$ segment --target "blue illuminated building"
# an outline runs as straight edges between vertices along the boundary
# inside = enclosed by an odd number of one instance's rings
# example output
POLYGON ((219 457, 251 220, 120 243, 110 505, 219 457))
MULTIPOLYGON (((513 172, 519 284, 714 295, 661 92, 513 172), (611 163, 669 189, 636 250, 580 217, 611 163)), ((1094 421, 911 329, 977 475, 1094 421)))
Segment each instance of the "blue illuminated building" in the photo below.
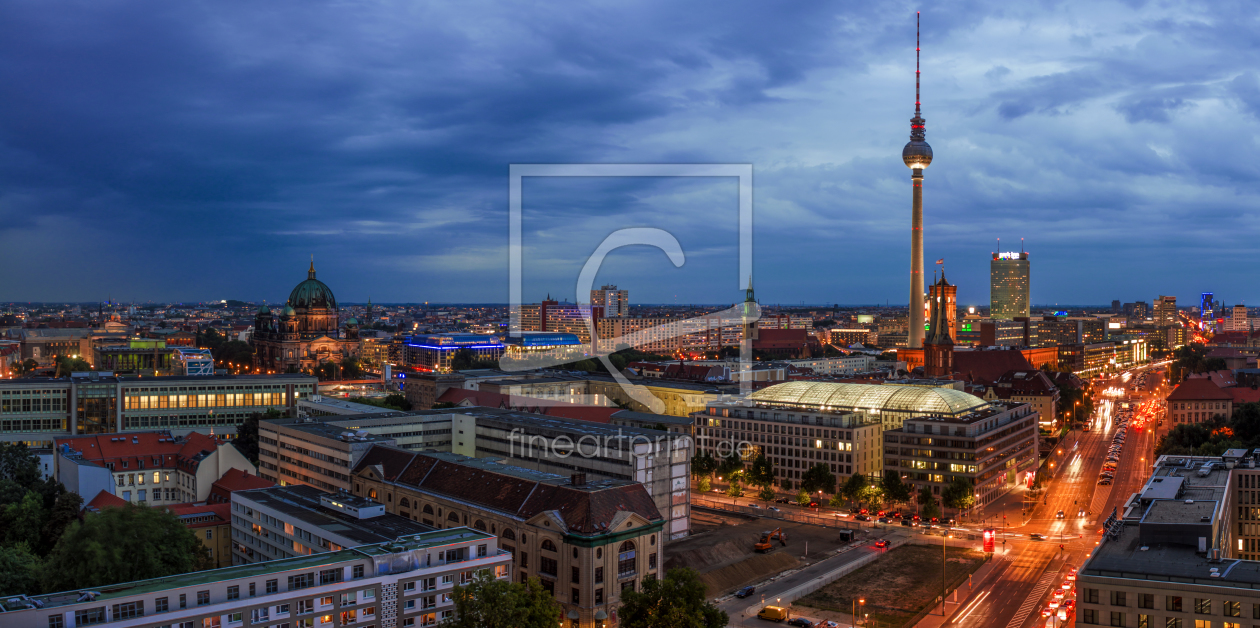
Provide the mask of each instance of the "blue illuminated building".
POLYGON ((451 364, 457 352, 465 348, 473 354, 474 359, 497 361, 503 354, 505 348, 503 343, 493 336, 479 334, 453 333, 451 334, 439 334, 419 335, 410 337, 405 345, 404 358, 405 364, 422 370, 447 372, 451 370, 451 364))

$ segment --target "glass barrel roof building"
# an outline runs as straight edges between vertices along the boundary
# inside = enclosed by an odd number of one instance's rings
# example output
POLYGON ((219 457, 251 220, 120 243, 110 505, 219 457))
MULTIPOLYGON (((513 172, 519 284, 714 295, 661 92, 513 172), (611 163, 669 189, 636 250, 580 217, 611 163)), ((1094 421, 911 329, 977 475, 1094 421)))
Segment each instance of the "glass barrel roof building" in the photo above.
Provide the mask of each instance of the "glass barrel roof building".
POLYGON ((774 385, 752 393, 746 398, 758 406, 778 407, 825 414, 855 413, 882 422, 886 429, 899 427, 904 419, 925 416, 955 418, 992 412, 991 403, 973 395, 951 388, 908 385, 867 384, 800 381, 774 385))

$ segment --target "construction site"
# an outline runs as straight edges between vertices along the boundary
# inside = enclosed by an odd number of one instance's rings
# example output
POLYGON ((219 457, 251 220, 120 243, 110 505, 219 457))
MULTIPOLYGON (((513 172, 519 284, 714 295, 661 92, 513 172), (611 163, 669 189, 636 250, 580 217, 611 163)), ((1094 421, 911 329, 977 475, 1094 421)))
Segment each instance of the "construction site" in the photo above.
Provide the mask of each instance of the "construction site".
POLYGON ((733 513, 693 509, 692 514, 692 536, 668 544, 665 568, 688 567, 698 571, 710 597, 718 597, 788 571, 794 570, 824 559, 849 542, 841 537, 854 531, 749 516, 733 513))

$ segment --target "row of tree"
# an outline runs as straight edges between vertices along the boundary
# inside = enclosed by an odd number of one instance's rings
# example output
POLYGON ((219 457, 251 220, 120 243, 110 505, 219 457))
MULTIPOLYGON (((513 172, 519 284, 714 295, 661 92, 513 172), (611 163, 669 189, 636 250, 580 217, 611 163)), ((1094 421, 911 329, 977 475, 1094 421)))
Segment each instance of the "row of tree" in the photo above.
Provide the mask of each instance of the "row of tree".
POLYGON ((1252 448, 1260 447, 1260 403, 1243 403, 1236 406, 1228 419, 1219 413, 1207 421, 1200 423, 1174 425, 1171 430, 1159 438, 1154 455, 1182 455, 1219 456, 1229 449, 1252 448))
MULTIPOLYGON (((850 504, 873 506, 910 503, 913 498, 919 507, 921 516, 934 517, 939 516, 939 504, 962 513, 975 505, 974 486, 970 479, 958 475, 942 490, 940 503, 929 487, 924 487, 915 495, 912 485, 904 483, 899 473, 894 470, 886 470, 879 479, 870 478, 860 473, 853 474, 837 489, 836 478, 826 463, 817 463, 802 473, 796 496, 796 502, 803 506, 815 502, 815 494, 831 494, 828 505, 838 508, 850 504)), ((726 494, 732 497, 745 496, 744 483, 757 487, 756 498, 768 502, 774 500, 778 493, 774 488, 775 476, 773 462, 761 452, 746 467, 741 457, 737 454, 718 460, 706 452, 699 452, 692 458, 692 472, 698 479, 699 490, 704 493, 712 489, 711 476, 716 474, 719 479, 725 478, 728 483, 726 494)), ((783 479, 780 486, 789 492, 794 486, 792 480, 783 479)))
POLYGON ((41 477, 38 458, 22 444, 0 443, 0 596, 69 590, 165 576, 210 567, 209 553, 177 518, 164 510, 129 505, 81 515, 83 500, 53 479, 41 477))
MULTIPOLYGON (((469 585, 456 587, 453 596, 455 615, 441 625, 450 628, 551 628, 564 623, 561 606, 536 577, 522 583, 495 579, 486 570, 479 573, 469 585)), ((706 599, 706 588, 695 571, 687 568, 670 569, 662 579, 645 578, 641 590, 628 590, 623 593, 618 613, 619 625, 623 628, 720 628, 727 625, 730 617, 706 599)))

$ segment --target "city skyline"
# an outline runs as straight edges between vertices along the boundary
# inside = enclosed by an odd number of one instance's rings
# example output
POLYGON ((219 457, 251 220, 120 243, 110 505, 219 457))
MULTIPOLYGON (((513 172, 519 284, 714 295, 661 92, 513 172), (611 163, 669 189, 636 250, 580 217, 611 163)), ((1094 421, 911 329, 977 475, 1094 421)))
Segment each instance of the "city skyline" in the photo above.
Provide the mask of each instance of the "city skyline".
MULTIPOLYGON (((20 88, 0 119, 2 205, 11 220, 0 236, 0 258, 11 271, 3 299, 90 301, 127 293, 138 300, 263 299, 282 291, 295 267, 313 254, 353 301, 506 302, 506 170, 509 163, 752 162, 756 180, 754 256, 760 293, 767 302, 876 302, 904 300, 904 166, 896 160, 912 95, 913 6, 765 9, 703 13, 703 28, 672 7, 590 8, 567 18, 505 10, 492 20, 504 32, 487 39, 467 12, 426 21, 417 16, 323 8, 303 12, 303 25, 289 27, 247 7, 223 18, 236 35, 228 37, 194 7, 145 12, 111 4, 75 22, 44 17, 35 6, 3 8, 5 81, 20 88), (302 38, 303 28, 335 23, 346 27, 321 31, 317 48, 302 38), (93 264, 94 251, 110 251, 110 264, 93 264), (62 250, 61 243, 78 239, 96 244, 62 250)), ((1036 262, 1033 302, 1105 302, 1214 291, 1233 303, 1258 299, 1234 260, 1260 232, 1248 217, 1249 145, 1234 139, 1260 109, 1260 90, 1241 23, 1226 10, 1079 3, 1055 11, 994 5, 928 8, 924 17, 924 98, 940 156, 925 212, 925 259, 945 258, 962 304, 987 301, 986 261, 997 239, 1025 237, 1036 262)), ((641 302, 728 302, 736 289, 734 243, 717 214, 735 198, 733 184, 650 180, 622 185, 526 184, 527 246, 539 249, 526 273, 526 294, 569 284, 597 238, 622 225, 657 224, 677 234, 689 258, 680 270, 645 250, 614 254, 599 279, 640 285, 641 302)))

